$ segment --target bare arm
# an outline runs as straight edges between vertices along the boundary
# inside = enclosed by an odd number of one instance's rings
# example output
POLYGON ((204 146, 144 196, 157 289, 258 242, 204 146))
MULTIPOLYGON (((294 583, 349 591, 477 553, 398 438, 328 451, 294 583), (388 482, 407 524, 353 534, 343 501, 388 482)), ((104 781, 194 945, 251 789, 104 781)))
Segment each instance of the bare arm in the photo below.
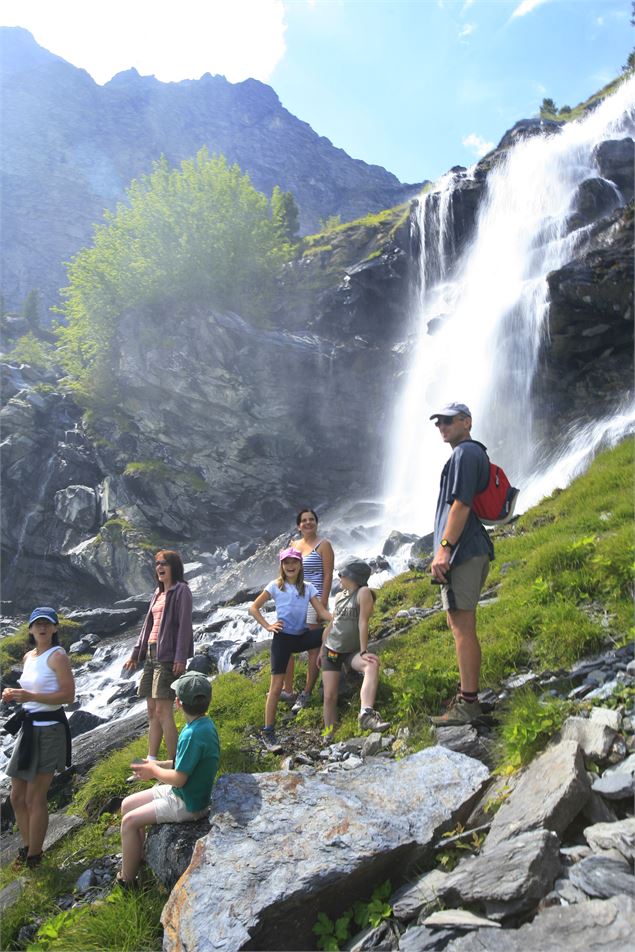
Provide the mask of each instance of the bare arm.
MULTIPOLYGON (((465 527, 471 508, 456 498, 450 508, 443 536, 454 546, 457 544, 465 527)), ((449 570, 452 553, 449 548, 439 546, 430 567, 431 574, 440 582, 445 583, 447 574, 449 570)))
POLYGON ((74 678, 68 657, 63 650, 54 652, 47 660, 47 664, 56 673, 59 685, 58 690, 46 693, 40 692, 33 692, 20 688, 9 688, 4 691, 2 696, 5 701, 11 700, 21 703, 29 701, 52 705, 60 705, 71 703, 75 696, 75 685, 74 678))
POLYGON ((333 580, 334 562, 334 553, 333 548, 329 540, 323 540, 320 550, 323 568, 323 584, 321 601, 325 608, 327 608, 333 580))
POLYGON ((360 653, 368 650, 369 631, 369 620, 374 608, 374 601, 369 588, 365 586, 358 590, 359 622, 360 653))
POLYGON ((283 631, 283 621, 277 620, 271 624, 266 621, 262 615, 260 610, 272 596, 265 589, 249 607, 249 614, 266 630, 272 633, 283 631))
POLYGON ((310 603, 316 612, 317 617, 322 621, 329 622, 332 620, 332 615, 324 606, 317 594, 310 599, 310 603))
POLYGON ((184 786, 188 779, 189 774, 164 766, 161 764, 173 762, 160 762, 146 760, 141 763, 132 763, 131 768, 133 772, 138 778, 143 780, 156 779, 171 786, 180 788, 184 786))

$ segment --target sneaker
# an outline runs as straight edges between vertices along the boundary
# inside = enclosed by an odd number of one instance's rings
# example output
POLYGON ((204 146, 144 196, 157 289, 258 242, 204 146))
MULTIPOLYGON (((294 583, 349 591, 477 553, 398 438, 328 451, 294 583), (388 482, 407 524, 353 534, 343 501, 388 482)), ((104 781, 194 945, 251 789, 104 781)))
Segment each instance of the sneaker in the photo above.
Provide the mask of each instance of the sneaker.
POLYGON ((478 720, 482 715, 482 710, 478 701, 474 702, 466 702, 462 697, 458 696, 445 714, 437 716, 430 717, 430 721, 437 726, 459 726, 472 723, 478 720))
POLYGON ((25 864, 27 868, 34 868, 38 867, 41 863, 43 859, 43 853, 38 853, 40 854, 29 855, 26 857, 25 864))
POLYGON ((281 745, 278 743, 274 728, 263 728, 260 733, 260 739, 264 747, 271 753, 282 753, 283 749, 281 745))
POLYGON ((366 730, 370 730, 380 732, 384 731, 390 726, 390 722, 383 721, 378 712, 372 709, 367 708, 358 715, 358 723, 361 729, 366 730))
POLYGON ((280 696, 280 701, 289 705, 293 705, 296 700, 298 695, 294 692, 289 692, 282 690, 280 696))
POLYGON ((297 713, 307 706, 310 702, 311 695, 303 690, 297 697, 292 707, 292 712, 297 713))
POLYGON ((17 855, 12 864, 12 868, 15 870, 25 866, 28 854, 28 846, 23 846, 18 849, 17 855))

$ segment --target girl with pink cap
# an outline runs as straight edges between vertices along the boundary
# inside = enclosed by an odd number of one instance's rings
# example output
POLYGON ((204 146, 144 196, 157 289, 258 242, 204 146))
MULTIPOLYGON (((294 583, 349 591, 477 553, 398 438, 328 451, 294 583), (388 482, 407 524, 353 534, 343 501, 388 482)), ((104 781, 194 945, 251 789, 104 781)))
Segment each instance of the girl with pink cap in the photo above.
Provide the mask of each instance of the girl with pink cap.
POLYGON ((249 612, 263 628, 273 634, 271 649, 271 681, 265 709, 265 726, 261 734, 263 745, 272 752, 280 752, 281 748, 275 736, 275 721, 277 708, 289 659, 293 654, 318 648, 322 641, 322 629, 312 630, 306 627, 306 617, 309 604, 315 610, 317 617, 327 622, 333 617, 320 601, 316 587, 311 583, 304 580, 302 554, 294 548, 286 548, 279 553, 280 571, 278 578, 270 582, 250 606, 249 612), (277 620, 270 624, 261 613, 261 609, 271 598, 275 604, 277 620))

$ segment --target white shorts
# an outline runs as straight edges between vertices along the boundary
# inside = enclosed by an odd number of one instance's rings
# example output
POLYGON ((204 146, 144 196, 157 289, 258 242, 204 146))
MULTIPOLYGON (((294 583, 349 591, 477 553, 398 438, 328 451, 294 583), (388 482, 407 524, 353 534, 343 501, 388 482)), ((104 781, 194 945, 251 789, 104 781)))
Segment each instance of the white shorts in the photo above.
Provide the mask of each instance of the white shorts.
POLYGON ((209 807, 199 811, 193 812, 188 811, 184 801, 175 795, 170 784, 157 784, 152 788, 153 802, 155 806, 157 823, 165 823, 170 822, 177 823, 190 821, 199 819, 208 813, 209 807))

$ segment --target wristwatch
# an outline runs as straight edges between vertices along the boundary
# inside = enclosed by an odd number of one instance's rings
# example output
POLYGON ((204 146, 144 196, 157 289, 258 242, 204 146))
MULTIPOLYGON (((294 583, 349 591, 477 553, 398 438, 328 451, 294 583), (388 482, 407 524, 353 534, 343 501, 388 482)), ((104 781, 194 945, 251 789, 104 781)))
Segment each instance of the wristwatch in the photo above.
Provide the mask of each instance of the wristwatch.
POLYGON ((450 543, 446 538, 442 538, 440 545, 442 548, 446 548, 450 550, 451 551, 453 551, 455 547, 455 544, 450 543))

